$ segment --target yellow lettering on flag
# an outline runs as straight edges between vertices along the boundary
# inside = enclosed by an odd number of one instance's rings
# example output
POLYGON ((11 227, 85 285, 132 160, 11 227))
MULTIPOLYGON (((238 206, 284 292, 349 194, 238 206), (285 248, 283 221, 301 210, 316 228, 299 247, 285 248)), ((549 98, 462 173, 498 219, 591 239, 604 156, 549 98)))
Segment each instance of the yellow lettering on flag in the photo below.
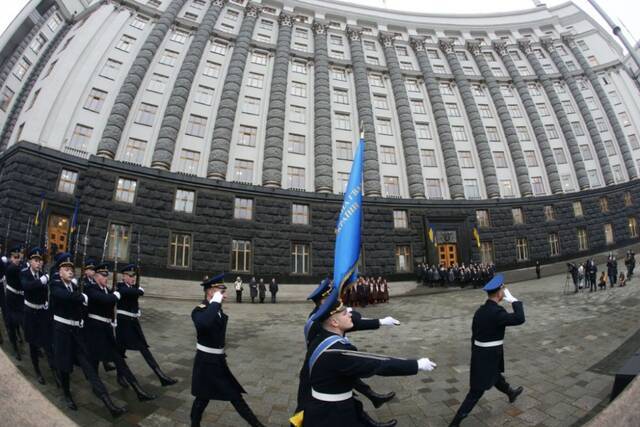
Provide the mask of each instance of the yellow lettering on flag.
POLYGON ((477 247, 480 248, 481 246, 480 237, 477 228, 474 227, 473 230, 473 235, 476 241, 477 247))

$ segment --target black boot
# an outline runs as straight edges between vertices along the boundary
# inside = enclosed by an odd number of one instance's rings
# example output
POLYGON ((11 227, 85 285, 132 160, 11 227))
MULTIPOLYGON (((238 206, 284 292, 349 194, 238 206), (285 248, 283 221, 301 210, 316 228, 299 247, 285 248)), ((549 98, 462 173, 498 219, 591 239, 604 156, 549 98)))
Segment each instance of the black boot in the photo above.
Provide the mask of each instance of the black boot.
POLYGON ((105 394, 101 395, 100 398, 106 407, 114 418, 118 417, 123 414, 127 411, 127 407, 119 407, 115 405, 112 401, 110 397, 106 392, 105 394))
POLYGON ((131 381, 130 383, 135 392, 137 396, 139 401, 149 401, 155 399, 157 396, 148 393, 143 390, 137 381, 131 381))
POLYGON ((360 415, 361 420, 363 421, 366 426, 373 427, 392 427, 396 426, 398 420, 394 419, 390 420, 386 422, 379 422, 373 419, 364 411, 362 411, 360 415))
POLYGON ((161 370, 159 366, 154 366, 153 371, 159 379, 162 386, 169 386, 177 383, 178 381, 169 377, 161 370))
POLYGON ((18 346, 14 345, 14 356, 18 361, 22 361, 21 351, 20 350, 18 346))
POLYGON ((466 419, 466 415, 462 415, 457 413, 454 418, 449 425, 449 427, 459 427, 461 422, 465 417, 466 419))
POLYGON ((381 394, 375 392, 371 389, 363 394, 371 401, 375 408, 378 408, 395 397, 396 393, 392 392, 381 394))
POLYGON ((110 372, 111 371, 116 370, 116 366, 113 363, 109 362, 103 362, 103 366, 106 372, 110 372))
POLYGON ((64 400, 66 405, 68 409, 75 411, 77 410, 77 406, 71 394, 70 393, 64 395, 64 400))
POLYGON ((510 403, 514 403, 519 395, 523 392, 523 388, 524 387, 521 386, 514 388, 509 387, 508 393, 507 393, 509 400, 510 403))
POLYGON ((119 375, 117 377, 117 381, 120 386, 126 389, 129 388, 129 385, 127 381, 123 376, 119 375))

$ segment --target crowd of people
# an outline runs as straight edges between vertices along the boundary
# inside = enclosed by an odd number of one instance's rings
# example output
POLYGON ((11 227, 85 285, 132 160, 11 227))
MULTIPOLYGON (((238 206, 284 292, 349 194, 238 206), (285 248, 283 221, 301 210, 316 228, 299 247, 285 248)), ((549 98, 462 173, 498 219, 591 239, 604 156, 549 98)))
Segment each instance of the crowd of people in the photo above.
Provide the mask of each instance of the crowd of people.
MULTIPOLYGON (((262 277, 257 281, 254 275, 248 282, 249 290, 249 294, 252 303, 255 303, 257 298, 260 304, 265 302, 267 289, 267 285, 262 277)), ((243 281, 239 275, 234 283, 234 287, 236 294, 236 303, 242 303, 242 297, 245 287, 243 281)), ((276 303, 276 298, 279 286, 275 278, 272 278, 268 285, 268 289, 271 297, 271 303, 276 303)))
POLYGON ((610 253, 607 259, 606 266, 606 270, 601 271, 598 278, 598 267, 593 258, 587 259, 583 264, 567 263, 569 273, 574 285, 574 293, 578 293, 582 290, 593 292, 606 289, 608 284, 610 289, 616 286, 624 287, 632 277, 636 261, 634 252, 630 250, 626 253, 624 262, 627 272, 618 272, 618 261, 614 255, 610 253))
POLYGON ((419 263, 416 269, 417 279, 418 283, 422 283, 423 285, 432 287, 437 286, 459 286, 463 287, 468 286, 473 286, 473 288, 481 287, 494 277, 496 269, 494 264, 473 263, 473 262, 467 265, 463 263, 459 265, 457 264, 447 267, 442 264, 438 266, 419 263))
POLYGON ((387 303, 389 300, 389 287, 386 279, 379 276, 378 278, 361 276, 345 293, 343 300, 345 305, 353 307, 364 307, 379 303, 387 303))

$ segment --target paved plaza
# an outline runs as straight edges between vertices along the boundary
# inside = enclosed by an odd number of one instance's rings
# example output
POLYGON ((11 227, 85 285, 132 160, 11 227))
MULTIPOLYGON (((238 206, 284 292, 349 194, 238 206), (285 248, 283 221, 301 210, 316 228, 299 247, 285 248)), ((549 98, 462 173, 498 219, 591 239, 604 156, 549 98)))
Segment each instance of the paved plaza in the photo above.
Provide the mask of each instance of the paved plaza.
MULTIPOLYGON (((562 295, 565 279, 563 275, 510 285, 513 294, 523 301, 527 319, 525 325, 508 329, 505 345, 506 377, 511 384, 524 386, 524 393, 513 406, 496 389, 488 391, 463 426, 564 426, 581 425, 604 407, 613 382, 613 374, 627 356, 639 348, 640 288, 635 279, 628 286, 599 292, 562 295)), ((446 426, 468 390, 471 318, 476 307, 485 300, 481 290, 453 290, 443 293, 393 298, 390 303, 360 310, 368 317, 394 316, 403 322, 399 327, 384 327, 377 331, 354 333, 349 337, 359 349, 402 357, 429 357, 439 365, 435 371, 410 377, 386 378, 377 377, 367 380, 376 391, 396 391, 397 398, 375 411, 367 400, 364 407, 379 420, 397 418, 400 426, 446 426)), ((247 391, 247 400, 260 419, 270 426, 285 426, 295 406, 298 373, 304 356, 302 326, 311 306, 303 303, 264 304, 236 303, 230 301, 225 307, 230 318, 226 348, 230 367, 247 391)), ((190 378, 195 346, 194 330, 190 317, 193 302, 145 298, 143 302, 143 325, 154 354, 166 372, 181 381, 175 386, 162 388, 139 354, 128 353, 128 362, 143 386, 159 395, 153 402, 139 403, 132 390, 123 390, 116 382, 114 373, 100 372, 115 400, 128 403, 129 412, 115 422, 117 426, 164 426, 187 425, 191 403, 190 378)), ((91 392, 77 368, 72 377, 72 389, 80 408, 77 412, 64 411, 80 425, 96 427, 114 424, 106 410, 91 392)), ((227 402, 211 402, 205 414, 202 425, 241 426, 246 425, 227 402)), ((59 407, 64 406, 48 371, 43 369, 49 384, 37 387, 59 407)), ((18 366, 27 378, 35 382, 30 362, 27 355, 18 366)))

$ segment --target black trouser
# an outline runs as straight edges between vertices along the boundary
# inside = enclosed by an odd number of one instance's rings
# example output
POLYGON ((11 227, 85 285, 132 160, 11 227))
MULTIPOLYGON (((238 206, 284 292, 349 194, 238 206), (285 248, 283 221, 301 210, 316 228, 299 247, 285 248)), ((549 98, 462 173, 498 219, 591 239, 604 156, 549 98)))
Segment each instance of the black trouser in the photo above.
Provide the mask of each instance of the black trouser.
POLYGON ((17 352, 19 351, 18 346, 18 337, 19 329, 21 325, 21 322, 16 322, 12 319, 12 315, 8 314, 6 318, 6 323, 5 325, 8 333, 9 339, 15 351, 17 352))
POLYGON ((277 294, 273 293, 271 295, 271 301, 272 303, 276 303, 276 295, 277 294))
MULTIPOLYGON (((30 356, 34 370, 38 376, 42 374, 39 367, 39 347, 33 344, 29 344, 30 356)), ((53 353, 51 346, 47 347, 42 347, 45 352, 50 369, 55 373, 55 369, 53 353)))
POLYGON ((241 303, 242 301, 242 291, 236 291, 236 301, 237 303, 241 303))
MULTIPOLYGON (((124 377, 129 384, 138 383, 134 375, 126 363, 122 355, 118 352, 115 346, 112 351, 112 360, 116 367, 116 372, 119 377, 124 377)), ((101 360, 97 358, 93 357, 91 361, 92 367, 97 372, 99 364, 101 360)))
MULTIPOLYGON (((237 400, 231 400, 230 402, 241 417, 252 427, 263 427, 263 425, 257 418, 241 395, 237 400)), ((199 427, 203 413, 209 403, 209 399, 205 399, 196 397, 193 403, 190 416, 191 420, 191 427, 199 427)))
MULTIPOLYGON (((485 390, 481 389, 477 389, 471 388, 460 407, 456 414, 456 418, 461 419, 467 417, 477 403, 484 394, 485 390)), ((497 389, 503 393, 508 395, 510 387, 503 376, 499 374, 499 377, 497 381, 494 385, 497 389)))
MULTIPOLYGON (((82 370, 86 379, 88 380, 91 385, 93 393, 100 398, 102 396, 108 393, 106 387, 98 375, 97 366, 97 362, 94 366, 89 360, 83 351, 78 351, 75 356, 76 361, 82 370)), ((63 390, 66 396, 70 396, 69 379, 70 372, 61 372, 60 370, 59 375, 63 390)))

